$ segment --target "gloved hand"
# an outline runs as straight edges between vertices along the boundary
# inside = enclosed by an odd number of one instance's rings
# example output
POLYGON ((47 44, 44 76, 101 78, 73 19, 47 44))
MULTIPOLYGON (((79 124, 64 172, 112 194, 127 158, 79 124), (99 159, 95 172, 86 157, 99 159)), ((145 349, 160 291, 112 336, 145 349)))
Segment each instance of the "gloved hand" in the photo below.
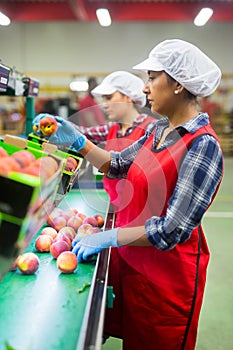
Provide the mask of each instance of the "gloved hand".
POLYGON ((54 118, 55 118, 55 116, 47 113, 41 113, 39 114, 34 118, 32 122, 33 130, 34 134, 36 135, 43 136, 43 135, 39 129, 39 124, 40 120, 46 117, 47 116, 54 118))
POLYGON ((83 260, 87 260, 88 257, 101 251, 106 248, 111 247, 109 246, 117 247, 119 246, 117 242, 117 236, 119 228, 115 228, 115 229, 110 230, 88 235, 83 237, 77 238, 73 241, 73 248, 72 252, 76 254, 79 262, 83 260))
POLYGON ((78 129, 73 127, 71 123, 60 117, 56 116, 55 115, 55 119, 58 123, 58 128, 56 132, 49 138, 49 142, 57 145, 66 146, 73 146, 71 147, 78 151, 82 149, 83 149, 86 143, 86 138, 82 133, 78 131, 78 129))
POLYGON ((49 142, 57 145, 66 146, 70 147, 70 146, 77 151, 81 150, 85 146, 86 142, 86 137, 78 131, 78 129, 73 127, 71 123, 70 123, 64 119, 58 116, 56 116, 46 113, 40 113, 34 118, 32 123, 33 125, 33 130, 35 134, 42 136, 43 134, 38 130, 39 123, 41 119, 47 117, 45 116, 49 116, 55 119, 58 123, 58 129, 52 136, 45 138, 49 139, 49 142))

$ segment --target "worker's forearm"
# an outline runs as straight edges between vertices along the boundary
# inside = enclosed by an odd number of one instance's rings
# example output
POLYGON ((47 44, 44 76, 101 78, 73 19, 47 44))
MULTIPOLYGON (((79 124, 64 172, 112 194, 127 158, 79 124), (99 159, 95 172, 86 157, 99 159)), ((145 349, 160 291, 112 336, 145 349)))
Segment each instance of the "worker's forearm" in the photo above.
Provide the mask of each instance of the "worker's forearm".
POLYGON ((111 156, 110 152, 104 150, 95 145, 91 142, 87 140, 84 148, 78 152, 82 155, 93 165, 99 170, 103 172, 103 173, 107 173, 109 169, 110 166, 111 156))
POLYGON ((146 236, 145 227, 143 226, 138 226, 140 227, 124 228, 120 228, 118 232, 118 243, 121 247, 123 245, 134 246, 150 246, 152 245, 149 241, 146 236))

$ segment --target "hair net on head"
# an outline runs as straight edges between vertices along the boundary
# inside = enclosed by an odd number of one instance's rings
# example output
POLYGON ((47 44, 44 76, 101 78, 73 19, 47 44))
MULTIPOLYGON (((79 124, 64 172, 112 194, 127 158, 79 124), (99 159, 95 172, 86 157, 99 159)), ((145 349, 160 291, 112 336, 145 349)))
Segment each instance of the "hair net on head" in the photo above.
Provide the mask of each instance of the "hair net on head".
POLYGON ((218 66, 205 54, 197 47, 190 43, 179 39, 173 39, 169 40, 165 40, 154 47, 149 54, 148 58, 142 62, 134 66, 133 69, 145 72, 152 71, 164 71, 183 86, 194 95, 202 97, 209 96, 215 91, 219 84, 221 79, 221 72, 218 66))
POLYGON ((103 79, 102 83, 92 90, 91 92, 93 96, 97 96, 110 95, 117 91, 118 91, 127 96, 131 98, 133 101, 143 107, 146 103, 146 96, 143 92, 144 84, 143 80, 131 73, 124 71, 117 71, 110 74, 103 79))

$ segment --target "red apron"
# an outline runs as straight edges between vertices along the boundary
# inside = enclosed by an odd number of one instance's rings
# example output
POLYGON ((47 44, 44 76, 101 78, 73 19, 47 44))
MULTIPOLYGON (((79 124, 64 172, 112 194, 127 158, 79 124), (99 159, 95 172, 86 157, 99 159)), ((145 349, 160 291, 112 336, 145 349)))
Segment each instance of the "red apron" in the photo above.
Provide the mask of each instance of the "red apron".
MULTIPOLYGON (((195 346, 198 322, 203 296, 206 278, 206 271, 209 259, 209 251, 201 225, 193 230, 190 239, 168 251, 161 251, 154 247, 132 247, 112 248, 109 275, 109 285, 113 285, 115 295, 114 308, 106 310, 105 333, 123 338, 123 350, 193 350, 195 346)), ((153 133, 138 154, 129 170, 127 178, 133 186, 134 192, 129 204, 127 197, 127 186, 122 197, 123 209, 118 211, 117 220, 117 226, 126 226, 130 227, 144 225, 146 220, 152 216, 164 216, 166 212, 168 201, 172 194, 176 185, 180 165, 189 145, 199 135, 208 133, 216 136, 209 124, 193 134, 186 134, 177 142, 166 149, 158 151, 151 151, 153 139, 153 133)))
MULTIPOLYGON (((118 137, 117 136, 118 131, 120 127, 120 124, 116 124, 112 126, 109 130, 106 144, 105 149, 109 151, 111 150, 116 151, 122 151, 123 149, 128 147, 134 142, 140 138, 145 134, 145 130, 149 123, 156 119, 152 118, 154 117, 148 116, 142 123, 135 128, 133 130, 129 135, 118 137)), ((110 179, 105 176, 103 181, 104 187, 108 194, 109 194, 110 200, 116 212, 118 207, 119 207, 121 195, 122 194, 124 185, 125 185, 126 179, 110 179)), ((131 191, 132 193, 132 186, 131 191)))

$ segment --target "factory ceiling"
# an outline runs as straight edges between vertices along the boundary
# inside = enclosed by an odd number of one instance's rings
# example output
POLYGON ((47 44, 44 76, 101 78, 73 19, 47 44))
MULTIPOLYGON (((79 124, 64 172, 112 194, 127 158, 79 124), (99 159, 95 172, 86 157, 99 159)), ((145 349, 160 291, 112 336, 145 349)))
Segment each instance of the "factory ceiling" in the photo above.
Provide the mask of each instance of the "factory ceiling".
POLYGON ((130 21, 136 22, 139 21, 180 21, 187 22, 193 20, 201 8, 206 7, 211 7, 214 11, 213 15, 209 21, 219 21, 217 22, 233 21, 233 0, 162 0, 158 1, 154 0, 0 0, 0 11, 7 15, 13 21, 27 22, 50 21, 84 21, 88 22, 97 20, 95 12, 97 8, 103 7, 108 9, 111 15, 113 22, 130 21))

